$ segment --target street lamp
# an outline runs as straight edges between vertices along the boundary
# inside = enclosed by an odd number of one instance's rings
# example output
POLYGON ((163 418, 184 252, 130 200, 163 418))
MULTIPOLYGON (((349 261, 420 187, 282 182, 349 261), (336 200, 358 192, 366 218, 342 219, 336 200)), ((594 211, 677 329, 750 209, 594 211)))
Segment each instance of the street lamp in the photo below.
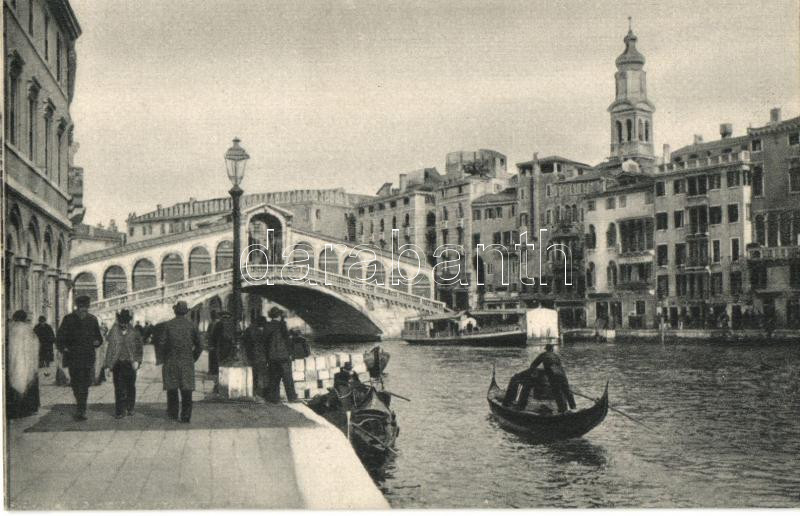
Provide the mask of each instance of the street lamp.
POLYGON ((233 186, 229 191, 232 201, 233 239, 232 284, 233 291, 232 304, 233 317, 236 327, 234 334, 234 345, 237 361, 242 360, 239 331, 242 318, 241 299, 241 281, 240 258, 241 251, 240 230, 240 199, 244 190, 239 186, 243 179, 249 154, 239 145, 240 140, 234 137, 232 146, 225 152, 225 162, 228 177, 233 186))

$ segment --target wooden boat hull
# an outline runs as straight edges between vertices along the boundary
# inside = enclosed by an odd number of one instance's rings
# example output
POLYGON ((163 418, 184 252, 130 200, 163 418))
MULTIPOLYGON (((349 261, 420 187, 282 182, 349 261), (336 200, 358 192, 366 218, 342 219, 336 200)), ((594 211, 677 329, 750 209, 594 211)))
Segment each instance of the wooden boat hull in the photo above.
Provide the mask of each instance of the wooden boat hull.
POLYGON ((487 399, 492 413, 501 427, 512 432, 537 442, 546 442, 581 437, 600 424, 606 417, 608 410, 608 383, 602 396, 593 406, 576 412, 548 415, 541 415, 528 411, 522 411, 512 407, 506 407, 502 405, 502 401, 504 393, 497 385, 493 376, 487 395, 487 399))
POLYGON ((408 343, 414 345, 432 345, 498 347, 523 347, 527 345, 527 337, 526 332, 508 332, 477 334, 467 334, 458 336, 422 338, 418 337, 401 337, 408 343))

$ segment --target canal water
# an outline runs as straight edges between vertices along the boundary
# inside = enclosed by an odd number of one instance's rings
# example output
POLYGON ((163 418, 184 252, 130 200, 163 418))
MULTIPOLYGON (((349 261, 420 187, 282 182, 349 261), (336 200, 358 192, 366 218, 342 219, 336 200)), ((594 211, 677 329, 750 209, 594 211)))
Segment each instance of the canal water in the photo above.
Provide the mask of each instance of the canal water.
MULTIPOLYGON (((759 346, 627 344, 570 343, 559 349, 573 389, 598 397, 608 379, 611 405, 647 423, 649 430, 611 411, 603 423, 582 438, 551 444, 532 444, 503 430, 492 419, 485 397, 493 363, 497 367, 498 383, 504 387, 512 373, 527 367, 541 348, 507 349, 410 346, 397 340, 380 344, 392 354, 384 381, 387 389, 412 399, 410 403, 394 398, 393 403, 401 429, 397 444, 399 455, 371 474, 394 508, 639 507, 800 507, 800 346, 759 346)), ((336 348, 351 351, 365 349, 355 345, 336 348)))

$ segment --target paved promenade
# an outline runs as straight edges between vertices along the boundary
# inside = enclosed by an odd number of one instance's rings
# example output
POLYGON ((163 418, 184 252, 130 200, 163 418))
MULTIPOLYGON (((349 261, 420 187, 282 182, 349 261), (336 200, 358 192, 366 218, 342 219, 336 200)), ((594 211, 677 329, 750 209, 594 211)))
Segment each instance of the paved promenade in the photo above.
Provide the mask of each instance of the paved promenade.
MULTIPOLYGON (((53 375, 40 377, 42 405, 37 415, 11 422, 8 431, 7 505, 12 509, 179 509, 238 508, 385 509, 389 506, 359 462, 343 434, 301 404, 274 404, 220 401, 211 393, 214 383, 199 372, 192 422, 186 425, 166 418, 166 395, 162 389, 160 367, 154 366, 150 349, 137 379, 137 414, 118 420, 113 418, 113 386, 111 381, 90 389, 88 421, 74 422, 71 389, 54 385, 53 375)), ((198 361, 198 371, 205 369, 205 356, 198 361)))

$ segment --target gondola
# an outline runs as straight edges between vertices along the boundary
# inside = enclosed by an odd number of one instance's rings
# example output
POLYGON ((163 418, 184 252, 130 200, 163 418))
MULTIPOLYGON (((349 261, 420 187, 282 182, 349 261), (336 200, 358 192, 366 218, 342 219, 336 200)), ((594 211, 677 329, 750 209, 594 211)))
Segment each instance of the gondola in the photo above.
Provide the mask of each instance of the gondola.
POLYGON ((580 437, 599 425, 607 415, 609 405, 608 400, 608 382, 601 398, 590 407, 575 412, 544 414, 527 409, 523 410, 502 404, 505 393, 497 384, 493 370, 491 382, 487 394, 487 399, 492 413, 501 427, 507 430, 537 442, 546 442, 580 437))
POLYGON ((374 464, 381 462, 396 452, 394 445, 399 432, 395 413, 390 407, 391 395, 368 384, 360 384, 351 389, 346 387, 332 388, 328 394, 315 396, 307 405, 348 435, 354 449, 362 462, 374 464), (351 414, 348 420, 348 410, 351 414))
POLYGON ((378 378, 382 375, 390 359, 390 353, 383 351, 378 345, 370 350, 364 353, 364 362, 371 377, 378 378), (376 357, 380 367, 379 370, 375 368, 376 362, 376 357))

